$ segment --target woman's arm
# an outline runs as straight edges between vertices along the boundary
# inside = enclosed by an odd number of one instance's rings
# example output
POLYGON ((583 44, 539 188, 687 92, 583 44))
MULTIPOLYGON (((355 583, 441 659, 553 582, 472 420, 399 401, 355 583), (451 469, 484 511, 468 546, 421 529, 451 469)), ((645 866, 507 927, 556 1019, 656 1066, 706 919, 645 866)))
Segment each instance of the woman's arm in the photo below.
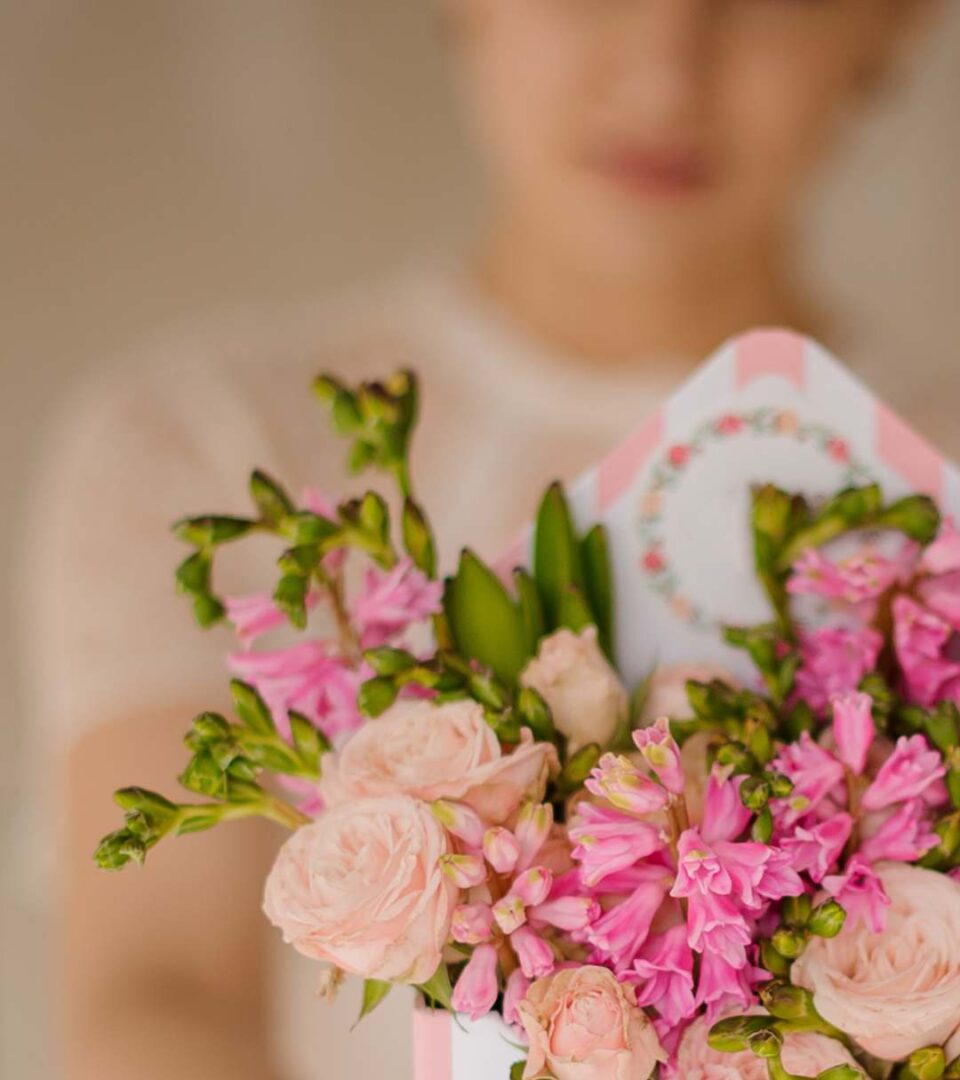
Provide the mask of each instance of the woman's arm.
POLYGON ((145 866, 113 874, 96 869, 91 855, 99 836, 118 826, 118 811, 108 796, 116 788, 136 783, 171 793, 186 759, 179 736, 186 715, 139 716, 92 730, 76 744, 68 758, 61 926, 66 937, 57 953, 63 990, 66 1075, 72 1080, 267 1080, 274 1075, 267 1060, 264 922, 259 909, 264 877, 283 835, 274 826, 258 822, 229 823, 211 832, 167 840, 151 852, 145 866))

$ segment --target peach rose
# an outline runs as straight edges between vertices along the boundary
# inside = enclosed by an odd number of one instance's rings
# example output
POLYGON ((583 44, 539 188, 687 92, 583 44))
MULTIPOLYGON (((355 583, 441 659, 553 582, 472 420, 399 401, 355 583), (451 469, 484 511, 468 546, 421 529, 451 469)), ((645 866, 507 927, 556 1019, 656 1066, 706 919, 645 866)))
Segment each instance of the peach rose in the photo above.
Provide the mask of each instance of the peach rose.
MULTIPOLYGON (((685 1080, 768 1080, 768 1069, 765 1061, 751 1052, 727 1053, 712 1049, 706 1041, 711 1025, 702 1017, 693 1022, 685 1031, 677 1052, 677 1075, 685 1080)), ((788 1073, 803 1076, 816 1076, 821 1072, 839 1065, 848 1065, 860 1069, 855 1061, 840 1042, 816 1033, 798 1032, 786 1034, 782 1050, 782 1064, 788 1073)))
POLYGON ((650 1020, 637 1005, 633 988, 621 984, 608 969, 591 966, 560 970, 552 975, 534 982, 518 1007, 519 1017, 529 1039, 529 1052, 523 1080, 546 1078, 553 1080, 646 1080, 666 1057, 650 1020))
POLYGON ((526 728, 520 745, 505 755, 479 704, 469 699, 440 704, 424 700, 401 700, 355 733, 332 762, 325 758, 320 790, 329 805, 366 796, 405 794, 430 802, 441 798, 466 802, 491 824, 505 823, 525 800, 541 800, 550 771, 559 767, 554 745, 534 742, 526 728))
POLYGON ((875 867, 891 901, 884 933, 874 934, 861 922, 832 939, 814 938, 793 967, 793 982, 810 990, 821 1015, 856 1040, 870 1054, 889 1061, 901 1060, 918 1048, 943 1044, 960 1026, 960 883, 943 874, 901 863, 878 863, 875 867))
POLYGON ((430 978, 439 965, 460 891, 441 872, 437 860, 449 850, 446 834, 425 805, 405 796, 357 800, 323 812, 315 822, 298 830, 282 847, 266 881, 264 911, 272 923, 283 931, 284 940, 305 955, 362 977, 419 984, 430 978))
POLYGON ((534 688, 544 697, 551 709, 557 730, 568 738, 571 752, 593 741, 605 746, 612 738, 619 722, 628 709, 628 694, 599 647, 596 628, 591 626, 577 634, 567 629, 559 629, 541 641, 537 656, 530 661, 521 675, 523 685, 534 688))

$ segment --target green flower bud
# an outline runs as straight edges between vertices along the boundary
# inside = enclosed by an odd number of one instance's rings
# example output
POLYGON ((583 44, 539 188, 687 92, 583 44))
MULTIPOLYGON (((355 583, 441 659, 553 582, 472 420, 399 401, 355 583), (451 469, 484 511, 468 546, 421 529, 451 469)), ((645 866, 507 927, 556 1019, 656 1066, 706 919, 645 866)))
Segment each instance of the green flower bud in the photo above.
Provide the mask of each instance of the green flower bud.
POLYGON ((780 954, 789 959, 796 959, 803 952, 806 945, 806 934, 800 930, 796 930, 785 927, 780 927, 774 933, 771 940, 773 945, 780 954))
POLYGON ((770 787, 773 798, 783 799, 788 797, 792 794, 794 787, 794 783, 788 777, 781 773, 775 772, 768 772, 765 775, 770 787))
POLYGON ((274 599, 277 605, 284 613, 293 625, 299 629, 305 629, 307 621, 306 597, 309 585, 309 580, 305 576, 285 574, 279 581, 274 592, 274 599))
POLYGON ((182 519, 174 523, 173 530, 175 537, 199 548, 208 548, 236 540, 248 534, 258 524, 254 521, 235 517, 206 515, 199 517, 182 519))
POLYGON ((763 810, 767 805, 771 796, 771 786, 766 780, 758 776, 751 776, 744 781, 740 788, 740 798, 745 807, 756 812, 763 810))
POLYGON ((175 577, 178 589, 182 592, 194 595, 208 595, 210 590, 211 568, 211 558, 208 551, 201 549, 183 561, 177 568, 175 577))
POLYGON ((762 939, 760 946, 760 955, 762 966, 774 976, 785 976, 789 974, 790 968, 790 962, 775 949, 770 939, 762 939))
POLYGON ((295 506, 281 485, 261 470, 256 470, 251 474, 249 485, 251 496, 260 514, 262 520, 271 525, 276 525, 280 520, 294 512, 295 506))
POLYGON ((185 771, 178 779, 186 789, 211 798, 222 799, 227 796, 227 779, 210 751, 204 750, 197 753, 191 758, 185 771))
POLYGON ((226 613, 226 609, 217 598, 209 594, 199 594, 194 597, 193 604, 193 610, 195 619, 202 628, 209 628, 222 620, 226 613))
POLYGON ((773 834, 773 820, 769 805, 761 811, 757 815, 751 827, 751 835, 754 841, 766 844, 770 842, 773 834))
POLYGON ((506 708, 501 711, 490 709, 485 709, 485 715, 488 723, 496 733, 500 742, 509 745, 514 745, 520 742, 521 736, 521 726, 519 718, 512 708, 506 708))
POLYGON ((424 512, 420 506, 408 497, 404 503, 401 526, 404 547, 418 568, 432 579, 437 573, 437 559, 435 545, 432 533, 424 512))
POLYGON ((146 845, 127 829, 121 829, 103 838, 95 850, 94 858, 99 868, 110 871, 120 870, 132 861, 141 866, 146 856, 146 845))
POLYGON ((723 766, 731 766, 736 773, 752 773, 757 766, 756 759, 739 743, 731 741, 720 746, 717 751, 716 758, 717 763, 723 766))
POLYGON ((779 980, 775 980, 760 987, 758 992, 762 1003, 771 1015, 781 1020, 803 1020, 817 1018, 811 993, 803 988, 793 986, 779 980))
POLYGON ((505 693, 499 685, 490 677, 479 673, 471 673, 467 680, 471 695, 480 703, 491 710, 501 712, 506 708, 507 702, 505 693))
POLYGON ((363 683, 360 688, 358 695, 358 706, 362 714, 369 717, 378 717, 393 704, 397 696, 398 688, 392 679, 382 676, 377 676, 363 683))
POLYGON ((806 924, 811 915, 812 907, 812 901, 806 893, 799 896, 785 898, 782 903, 782 917, 785 924, 790 927, 803 928, 806 924))
POLYGON ((601 749, 598 744, 592 743, 583 747, 570 757, 562 771, 560 779, 561 787, 565 790, 573 790, 582 786, 599 760, 601 753, 601 749))
POLYGON ((750 1048, 750 1038, 760 1032, 771 1029, 772 1023, 768 1017, 756 1016, 734 1016, 722 1020, 713 1025, 708 1034, 708 1045, 719 1052, 734 1053, 742 1052, 750 1048))
POLYGON ((837 936, 843 928, 846 918, 846 910, 835 900, 831 899, 820 904, 813 911, 807 924, 808 930, 814 935, 825 938, 832 938, 837 936))
POLYGON ((844 1064, 832 1067, 817 1074, 816 1080, 862 1080, 863 1074, 860 1069, 850 1065, 844 1064))
POLYGON ((161 795, 140 787, 130 787, 118 790, 114 794, 114 800, 116 804, 129 813, 139 813, 144 815, 153 822, 160 826, 172 823, 178 815, 178 806, 161 795))
POLYGON ((944 1051, 941 1047, 926 1047, 913 1052, 907 1060, 903 1072, 908 1080, 941 1080, 946 1070, 946 1063, 944 1051))
POLYGON ((408 671, 416 666, 418 662, 415 656, 405 650, 386 646, 380 648, 368 650, 363 654, 365 659, 377 675, 384 676, 394 676, 408 671))
POLYGON ((922 544, 930 543, 939 531, 941 520, 940 512, 935 502, 926 495, 912 495, 899 500, 888 507, 879 515, 878 524, 885 527, 899 530, 912 539, 922 544))
POLYGON ((252 686, 235 678, 229 683, 235 711, 243 724, 251 730, 261 734, 271 734, 275 732, 275 727, 270 710, 257 690, 252 686))
POLYGON ((751 1035, 748 1041, 750 1050, 757 1056, 764 1059, 779 1059, 783 1043, 783 1035, 775 1028, 768 1028, 751 1035))
POLYGON ((516 707, 522 723, 530 729, 539 741, 552 741, 556 734, 550 709, 540 693, 531 687, 522 687, 518 693, 516 707))

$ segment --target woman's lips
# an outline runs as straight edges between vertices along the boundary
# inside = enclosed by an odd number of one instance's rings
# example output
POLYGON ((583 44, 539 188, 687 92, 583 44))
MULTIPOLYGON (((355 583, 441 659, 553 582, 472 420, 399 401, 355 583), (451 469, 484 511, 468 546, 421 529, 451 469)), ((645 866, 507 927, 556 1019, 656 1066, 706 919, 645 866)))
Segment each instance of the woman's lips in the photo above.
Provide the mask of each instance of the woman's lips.
POLYGON ((677 148, 651 148, 628 145, 612 145, 601 149, 590 156, 589 163, 595 172, 628 192, 641 196, 663 198, 675 197, 700 193, 712 184, 712 175, 704 154, 693 150, 677 148))

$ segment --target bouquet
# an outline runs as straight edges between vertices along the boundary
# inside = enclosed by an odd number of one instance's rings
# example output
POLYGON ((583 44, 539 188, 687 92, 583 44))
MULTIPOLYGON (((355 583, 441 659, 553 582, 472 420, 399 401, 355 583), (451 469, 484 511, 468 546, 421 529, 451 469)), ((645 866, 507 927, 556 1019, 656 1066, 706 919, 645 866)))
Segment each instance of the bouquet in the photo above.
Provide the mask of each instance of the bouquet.
POLYGON ((141 862, 159 840, 259 815, 291 830, 265 883, 264 912, 292 947, 317 962, 330 994, 346 974, 364 979, 363 1016, 398 985, 415 987, 426 1006, 473 1022, 494 1013, 516 1054, 509 1080, 644 1080, 648 1077, 959 1080, 960 1067, 960 532, 926 495, 887 500, 875 484, 861 484, 811 500, 766 483, 752 491, 753 556, 771 616, 759 625, 725 627, 726 642, 749 656, 755 674, 746 680, 696 661, 652 671, 636 686, 625 686, 617 664, 632 642, 615 640, 613 558, 603 525, 580 530, 561 485, 549 486, 536 513, 529 564, 504 575, 465 548, 454 573, 441 580, 433 535, 408 466, 419 391, 413 374, 351 387, 324 376, 313 387, 349 446, 350 470, 379 469, 393 490, 337 503, 310 489, 295 497, 261 471, 251 475, 252 515, 185 518, 174 529, 192 550, 175 575, 200 624, 231 623, 241 644, 228 658, 235 716, 201 713, 186 734, 185 803, 134 786, 115 793, 126 822, 99 844, 95 860, 106 870, 141 862), (218 596, 213 575, 219 549, 256 534, 277 539, 279 576, 272 591, 241 597, 218 596), (295 630, 293 644, 262 641, 295 630))

